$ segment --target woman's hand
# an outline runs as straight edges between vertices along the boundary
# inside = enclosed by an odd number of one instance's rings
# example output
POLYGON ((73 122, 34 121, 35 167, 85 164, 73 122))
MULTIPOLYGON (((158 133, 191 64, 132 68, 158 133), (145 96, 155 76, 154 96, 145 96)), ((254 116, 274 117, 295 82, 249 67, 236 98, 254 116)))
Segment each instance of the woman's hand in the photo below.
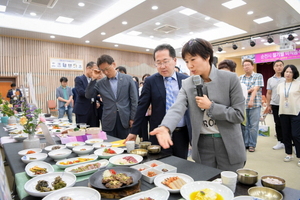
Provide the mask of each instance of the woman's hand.
POLYGON ((196 99, 197 106, 202 109, 208 109, 210 108, 212 103, 207 96, 207 95, 202 96, 204 97, 197 96, 195 97, 196 99))
POLYGON ((169 148, 171 148, 169 147, 173 145, 173 143, 170 136, 169 129, 167 127, 163 126, 159 127, 155 129, 148 134, 152 135, 156 135, 158 141, 161 146, 165 149, 169 148))
POLYGON ((123 143, 125 144, 127 140, 128 141, 136 141, 136 137, 137 137, 135 134, 129 133, 127 137, 123 143))

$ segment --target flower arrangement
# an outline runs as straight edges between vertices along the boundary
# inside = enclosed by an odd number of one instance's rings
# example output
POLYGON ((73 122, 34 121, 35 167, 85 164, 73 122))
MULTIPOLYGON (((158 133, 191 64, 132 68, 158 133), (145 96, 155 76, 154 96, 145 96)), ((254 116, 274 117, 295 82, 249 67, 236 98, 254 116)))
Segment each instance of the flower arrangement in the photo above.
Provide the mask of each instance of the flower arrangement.
POLYGON ((35 107, 30 107, 29 104, 26 103, 26 101, 23 101, 21 105, 23 114, 22 115, 20 118, 20 123, 23 127, 24 128, 23 131, 28 134, 35 133, 36 130, 38 125, 46 121, 45 118, 41 117, 40 118, 41 110, 42 109, 38 109, 35 107))
POLYGON ((1 113, 5 116, 9 116, 7 117, 15 116, 13 115, 17 112, 16 111, 13 106, 12 104, 11 104, 7 101, 3 99, 1 93, 0 95, 0 109, 1 113))

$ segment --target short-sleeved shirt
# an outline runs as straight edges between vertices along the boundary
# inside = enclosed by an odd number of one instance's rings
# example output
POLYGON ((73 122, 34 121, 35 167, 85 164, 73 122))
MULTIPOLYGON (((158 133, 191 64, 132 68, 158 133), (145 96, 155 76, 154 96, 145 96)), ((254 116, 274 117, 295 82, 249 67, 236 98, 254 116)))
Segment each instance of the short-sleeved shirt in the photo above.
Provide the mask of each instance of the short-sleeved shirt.
POLYGON ((271 90, 272 91, 270 104, 273 105, 279 105, 279 95, 277 93, 277 88, 278 84, 284 81, 285 79, 286 78, 282 77, 279 78, 274 75, 275 76, 270 77, 267 82, 267 90, 271 90))
POLYGON ((297 116, 299 114, 300 110, 300 103, 299 105, 300 99, 300 81, 296 80, 291 81, 293 82, 287 83, 285 81, 279 84, 277 88, 277 92, 280 97, 279 105, 279 115, 284 114, 289 115, 293 115, 297 116))
MULTIPOLYGON (((247 90, 248 90, 256 86, 258 86, 260 87, 256 94, 255 98, 254 99, 253 106, 252 108, 248 108, 246 109, 258 108, 256 107, 261 107, 262 95, 262 87, 264 87, 264 83, 262 74, 253 72, 251 75, 251 76, 248 77, 244 75, 241 75, 240 78, 241 83, 243 83, 247 86, 247 90)), ((246 101, 246 105, 248 105, 249 99, 250 101, 251 93, 248 93, 248 96, 246 101)))
MULTIPOLYGON (((62 88, 64 87, 60 86, 56 89, 56 98, 60 97, 67 100, 71 97, 69 96, 73 96, 71 88, 67 86, 68 87, 62 88)), ((61 107, 65 105, 65 102, 61 101, 58 101, 58 107, 61 107)))

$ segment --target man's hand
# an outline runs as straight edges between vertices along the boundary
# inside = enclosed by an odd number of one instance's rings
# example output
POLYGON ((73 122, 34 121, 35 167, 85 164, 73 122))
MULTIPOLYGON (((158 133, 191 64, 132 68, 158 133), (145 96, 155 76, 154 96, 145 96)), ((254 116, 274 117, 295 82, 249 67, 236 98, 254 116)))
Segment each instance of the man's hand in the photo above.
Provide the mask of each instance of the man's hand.
POLYGON ((249 100, 248 104, 248 108, 252 108, 254 104, 253 100, 249 100))
POLYGON ((131 128, 134 122, 134 120, 129 120, 129 127, 131 128))
POLYGON ((136 141, 136 137, 137 137, 135 134, 129 133, 127 137, 123 143, 125 144, 127 140, 128 141, 136 141))
POLYGON ((94 69, 92 72, 92 76, 91 77, 93 80, 98 79, 99 79, 99 76, 103 73, 98 69, 94 69))
POLYGON ((272 109, 271 110, 271 105, 268 105, 264 111, 264 114, 268 114, 271 113, 272 109))
POLYGON ((165 149, 169 148, 171 148, 169 147, 173 145, 173 143, 170 136, 169 129, 167 127, 163 126, 159 127, 155 129, 148 134, 152 135, 156 135, 158 141, 161 146, 165 149))

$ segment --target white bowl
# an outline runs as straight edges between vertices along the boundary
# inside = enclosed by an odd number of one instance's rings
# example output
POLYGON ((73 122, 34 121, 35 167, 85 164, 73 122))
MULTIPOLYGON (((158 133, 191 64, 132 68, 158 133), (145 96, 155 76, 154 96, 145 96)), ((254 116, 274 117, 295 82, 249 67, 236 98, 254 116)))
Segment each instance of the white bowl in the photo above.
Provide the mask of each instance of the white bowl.
POLYGON ((104 151, 106 148, 102 148, 98 149, 95 151, 94 150, 94 154, 98 155, 100 158, 109 158, 116 155, 122 154, 124 151, 124 149, 123 148, 111 147, 109 148, 113 150, 117 153, 115 154, 105 154, 104 151))
POLYGON ((69 188, 64 188, 54 192, 46 196, 43 200, 57 200, 64 196, 67 196, 73 199, 88 200, 101 200, 101 196, 99 192, 96 190, 92 188, 86 187, 67 187, 69 188))
POLYGON ((152 188, 152 189, 140 192, 137 193, 120 199, 121 200, 133 200, 144 199, 146 197, 150 197, 157 200, 168 200, 170 193, 166 190, 162 188, 156 187, 154 188, 152 188))
POLYGON ((160 165, 153 168, 160 171, 163 173, 175 173, 177 172, 177 168, 171 165, 167 164, 162 164, 164 165, 160 165))
POLYGON ((80 164, 70 167, 65 168, 65 171, 68 172, 72 173, 76 176, 81 176, 94 173, 96 171, 99 169, 106 167, 109 163, 110 162, 106 159, 104 159, 97 161, 88 163, 80 164), (97 168, 97 167, 90 168, 92 167, 89 166, 95 166, 95 164, 97 164, 96 167, 99 164, 101 165, 97 168), (78 170, 79 169, 81 170, 78 170), (76 171, 77 170, 79 171, 76 171))
POLYGON ((42 161, 46 159, 48 155, 45 153, 36 153, 34 154, 30 154, 24 155, 22 158, 21 156, 21 160, 25 163, 27 163, 37 161, 42 161))
POLYGON ((33 177, 43 175, 41 174, 36 174, 30 170, 32 168, 38 166, 36 167, 45 168, 47 172, 47 173, 51 173, 54 172, 54 168, 48 163, 41 161, 33 161, 35 162, 31 162, 27 164, 25 168, 25 172, 26 172, 28 176, 33 177))
POLYGON ((77 146, 72 149, 73 151, 74 152, 78 155, 87 155, 91 152, 93 151, 94 147, 92 146, 86 145, 82 145, 84 146, 77 146))
POLYGON ((50 155, 48 156, 55 160, 59 160, 67 158, 72 152, 72 150, 68 149, 60 149, 51 151, 47 154, 50 155))
POLYGON ((85 142, 68 142, 70 143, 66 143, 66 146, 71 149, 75 147, 76 146, 81 146, 85 145, 85 142))
POLYGON ((42 151, 42 149, 40 148, 33 148, 29 149, 25 149, 18 152, 18 155, 22 156, 27 155, 28 152, 30 151, 34 151, 36 153, 41 153, 42 151))
POLYGON ((163 173, 162 172, 153 168, 148 168, 148 169, 141 171, 142 175, 142 178, 147 182, 151 184, 153 183, 155 178, 159 175, 163 173), (155 175, 153 176, 148 176, 149 174, 147 173, 155 173, 155 175))
POLYGON ((144 163, 144 164, 149 166, 150 167, 155 167, 166 164, 162 162, 157 160, 152 160, 150 161, 144 163))
POLYGON ((49 152, 49 151, 58 150, 64 149, 67 147, 64 145, 51 145, 44 148, 44 149, 49 152))
POLYGON ((255 197, 247 196, 238 196, 233 199, 234 200, 255 200, 255 197))
POLYGON ((104 148, 108 148, 112 147, 112 144, 108 142, 100 142, 102 143, 97 143, 93 144, 93 146, 95 149, 104 148))
POLYGON ((130 166, 138 164, 143 160, 143 157, 139 155, 133 154, 122 154, 120 155, 116 155, 110 158, 109 161, 112 164, 118 166, 130 166), (138 162, 132 163, 126 163, 128 162, 124 163, 119 161, 125 157, 132 157, 138 162))
POLYGON ((28 138, 28 134, 19 134, 12 137, 16 140, 18 141, 16 142, 20 142, 28 138))
MULTIPOLYGON (((75 184, 76 180, 76 176, 71 173, 63 172, 54 172, 50 173, 38 176, 31 179, 26 182, 24 186, 24 190, 30 195, 38 197, 43 197, 55 191, 45 192, 41 192, 35 189, 38 181, 43 180, 47 181, 50 186, 49 187, 53 188, 51 185, 51 184, 55 179, 58 176, 60 176, 65 183, 66 181, 66 187, 71 187, 75 184)), ((58 191, 57 189, 56 191, 58 191)))
POLYGON ((222 196, 224 200, 232 200, 234 197, 234 195, 232 191, 227 187, 221 184, 211 182, 207 181, 195 181, 197 182, 193 182, 185 184, 180 190, 180 192, 183 198, 187 199, 185 200, 190 200, 190 195, 192 192, 199 191, 206 188, 209 188, 216 192, 222 196))
POLYGON ((73 166, 80 164, 96 161, 98 157, 97 155, 93 154, 89 155, 83 156, 72 158, 66 159, 58 161, 56 163, 57 166, 64 169, 65 168, 73 166), (85 160, 87 161, 82 161, 78 162, 80 159, 83 160, 87 159, 85 160))
POLYGON ((147 165, 143 164, 139 164, 129 167, 132 168, 136 169, 141 172, 145 170, 151 168, 147 165))
POLYGON ((98 143, 102 143, 103 141, 103 139, 96 138, 94 139, 90 139, 85 141, 86 144, 91 145, 98 143))

